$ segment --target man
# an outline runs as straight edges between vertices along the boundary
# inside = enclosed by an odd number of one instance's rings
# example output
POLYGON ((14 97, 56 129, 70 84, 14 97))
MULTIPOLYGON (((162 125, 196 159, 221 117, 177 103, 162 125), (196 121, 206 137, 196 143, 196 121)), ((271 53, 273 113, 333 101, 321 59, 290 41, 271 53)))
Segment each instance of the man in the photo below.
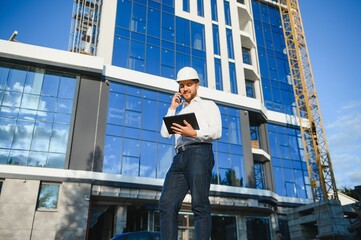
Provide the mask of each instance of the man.
MULTIPOLYGON (((172 100, 166 116, 171 116, 176 114, 176 109, 180 106, 184 107, 178 114, 195 113, 199 126, 199 130, 195 130, 188 122, 184 121, 184 126, 179 124, 173 123, 171 128, 175 132, 176 144, 176 154, 166 176, 164 183, 162 193, 159 202, 160 218, 161 238, 164 240, 176 240, 178 233, 178 214, 185 196, 190 191, 192 202, 192 210, 194 214, 195 240, 209 240, 211 233, 211 208, 209 200, 209 192, 212 173, 212 169, 214 165, 214 156, 212 148, 212 141, 221 138, 222 125, 220 112, 217 106, 214 102, 201 99, 197 93, 199 86, 199 77, 197 72, 193 68, 187 67, 180 69, 177 75, 177 81, 179 85, 179 92, 175 93, 172 100)), ((164 121, 161 130, 161 136, 168 138, 172 136, 168 132, 164 121)))

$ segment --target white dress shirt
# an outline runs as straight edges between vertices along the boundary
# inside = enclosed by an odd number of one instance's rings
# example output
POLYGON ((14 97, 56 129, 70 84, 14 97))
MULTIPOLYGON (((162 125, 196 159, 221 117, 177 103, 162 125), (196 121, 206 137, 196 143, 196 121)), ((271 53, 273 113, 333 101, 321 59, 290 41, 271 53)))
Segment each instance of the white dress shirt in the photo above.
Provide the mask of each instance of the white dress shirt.
MULTIPOLYGON (((202 99, 198 96, 197 96, 191 100, 190 105, 186 102, 183 103, 183 109, 178 114, 195 113, 198 123, 200 130, 194 130, 198 133, 196 138, 184 137, 178 134, 175 134, 176 142, 176 149, 177 147, 197 142, 205 142, 209 143, 220 138, 222 133, 222 126, 221 115, 218 106, 212 101, 202 99)), ((161 129, 161 133, 162 137, 169 138, 174 134, 169 134, 165 125, 164 120, 161 129)), ((176 110, 168 109, 166 116, 172 116, 176 114, 176 110)))

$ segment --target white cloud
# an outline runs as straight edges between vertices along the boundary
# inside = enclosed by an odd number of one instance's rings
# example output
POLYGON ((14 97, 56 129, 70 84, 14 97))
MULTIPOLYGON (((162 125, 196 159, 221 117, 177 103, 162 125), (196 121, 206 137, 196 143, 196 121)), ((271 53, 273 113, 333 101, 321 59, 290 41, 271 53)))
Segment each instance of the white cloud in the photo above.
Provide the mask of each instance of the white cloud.
POLYGON ((336 181, 336 185, 339 189, 345 187, 354 188, 354 186, 361 185, 361 99, 359 100, 354 100, 345 104, 342 108, 338 110, 336 119, 325 127, 331 158, 333 169, 336 181))

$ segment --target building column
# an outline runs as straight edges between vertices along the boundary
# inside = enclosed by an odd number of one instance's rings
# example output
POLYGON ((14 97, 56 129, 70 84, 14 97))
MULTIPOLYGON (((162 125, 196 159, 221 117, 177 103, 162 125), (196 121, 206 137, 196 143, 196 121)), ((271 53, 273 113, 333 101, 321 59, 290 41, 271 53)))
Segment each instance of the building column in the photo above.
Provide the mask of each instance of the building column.
POLYGON ((127 207, 125 206, 116 206, 115 209, 114 226, 114 236, 117 232, 117 234, 122 233, 126 227, 127 213, 127 207))

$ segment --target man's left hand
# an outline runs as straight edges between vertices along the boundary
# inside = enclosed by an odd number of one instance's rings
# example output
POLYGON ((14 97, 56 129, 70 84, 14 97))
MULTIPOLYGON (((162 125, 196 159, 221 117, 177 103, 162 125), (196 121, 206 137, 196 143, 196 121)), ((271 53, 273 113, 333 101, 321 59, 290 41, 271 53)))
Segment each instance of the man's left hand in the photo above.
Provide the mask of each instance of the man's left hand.
POLYGON ((174 123, 172 124, 171 129, 177 134, 179 134, 186 137, 190 137, 195 138, 197 135, 197 133, 189 123, 185 120, 182 122, 186 125, 185 126, 179 125, 181 124, 174 123))

